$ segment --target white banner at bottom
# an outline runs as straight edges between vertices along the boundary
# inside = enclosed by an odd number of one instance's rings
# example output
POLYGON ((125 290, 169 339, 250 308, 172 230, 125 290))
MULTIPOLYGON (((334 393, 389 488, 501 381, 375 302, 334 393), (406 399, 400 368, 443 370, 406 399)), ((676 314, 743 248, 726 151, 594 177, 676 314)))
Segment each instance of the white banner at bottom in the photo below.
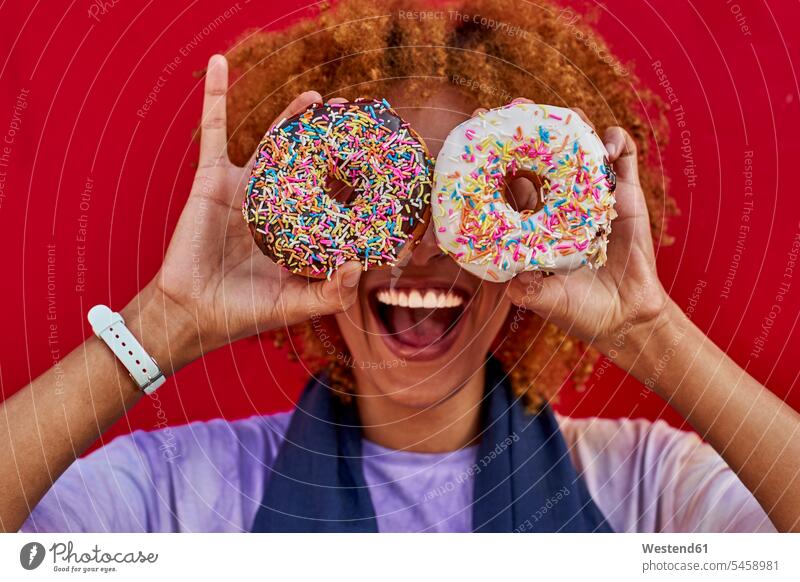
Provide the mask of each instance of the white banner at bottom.
POLYGON ((571 581, 580 576, 588 579, 708 581, 800 581, 800 534, 396 534, 346 534, 342 535, 294 534, 0 534, 0 580, 110 580, 119 581, 215 579, 231 582, 250 580, 322 580, 326 582, 383 581, 434 580, 492 580, 543 579, 548 575, 571 581))

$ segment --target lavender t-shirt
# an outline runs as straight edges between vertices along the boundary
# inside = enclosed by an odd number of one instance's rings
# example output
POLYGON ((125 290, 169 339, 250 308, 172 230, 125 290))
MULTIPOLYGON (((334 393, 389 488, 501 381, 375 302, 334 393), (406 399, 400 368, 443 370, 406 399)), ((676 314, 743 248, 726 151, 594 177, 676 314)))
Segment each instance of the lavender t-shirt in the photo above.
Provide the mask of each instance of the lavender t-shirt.
MULTIPOLYGON (((33 511, 21 531, 56 532, 248 532, 261 502, 265 483, 291 417, 289 412, 229 422, 216 420, 149 432, 138 431, 119 438, 70 466, 33 511)), ((722 459, 694 434, 677 430, 660 421, 654 423, 644 420, 575 419, 557 416, 574 463, 597 504, 616 532, 735 532, 776 531, 760 506, 722 459)), ((476 446, 440 455, 391 450, 365 440, 363 447, 365 475, 381 532, 465 532, 471 530, 471 504, 476 468, 480 466, 476 446)))

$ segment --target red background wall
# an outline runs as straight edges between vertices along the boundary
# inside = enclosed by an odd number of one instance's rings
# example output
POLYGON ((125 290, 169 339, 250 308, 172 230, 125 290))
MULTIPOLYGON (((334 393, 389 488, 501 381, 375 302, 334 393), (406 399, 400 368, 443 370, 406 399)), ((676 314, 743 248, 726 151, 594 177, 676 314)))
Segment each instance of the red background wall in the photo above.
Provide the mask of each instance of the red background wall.
MULTIPOLYGON (((197 0, 184 3, 107 1, 104 11, 88 0, 65 3, 3 3, 0 9, 0 139, 11 138, 0 163, 0 245, 3 261, 0 348, 0 390, 5 398, 69 352, 90 333, 84 318, 88 307, 102 301, 120 309, 154 273, 188 192, 198 148, 191 138, 201 107, 200 71, 211 53, 225 50, 248 27, 277 28, 296 18, 304 1, 197 0), (152 109, 142 118, 136 116, 163 69, 182 49, 185 53, 176 69, 166 76, 152 109), (25 102, 21 115, 15 117, 13 109, 25 102), (207 28, 222 15, 219 26, 207 28)), ((790 264, 792 242, 800 233, 797 205, 800 114, 796 64, 800 59, 796 29, 800 8, 795 2, 766 3, 755 0, 650 3, 606 0, 600 25, 616 54, 665 97, 651 63, 660 61, 684 113, 696 176, 695 185, 683 174, 688 162, 681 157, 681 129, 671 114, 673 143, 660 154, 683 214, 671 224, 676 243, 658 251, 661 278, 677 302, 686 308, 698 281, 707 282, 694 308, 694 320, 741 365, 798 409, 800 270, 790 264), (752 210, 745 214, 745 151, 752 151, 752 210), (737 238, 741 225, 749 226, 740 260, 732 271, 737 238), (755 357, 752 353, 759 336, 765 337, 763 351, 755 357), (769 314, 776 302, 782 311, 772 319, 769 314)), ((235 418, 287 408, 303 382, 303 370, 254 338, 215 353, 183 370, 159 391, 159 401, 145 401, 116 425, 110 436, 138 428, 153 429, 163 414, 172 423, 216 417, 235 418)), ((601 366, 584 394, 566 388, 559 407, 576 415, 663 417, 681 424, 666 404, 613 367, 601 366)))

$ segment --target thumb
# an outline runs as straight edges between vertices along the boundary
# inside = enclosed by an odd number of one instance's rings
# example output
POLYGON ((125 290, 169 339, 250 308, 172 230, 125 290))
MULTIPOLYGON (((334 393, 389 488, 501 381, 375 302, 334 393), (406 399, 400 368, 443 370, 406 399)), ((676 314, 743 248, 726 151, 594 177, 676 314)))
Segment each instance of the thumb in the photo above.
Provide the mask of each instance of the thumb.
POLYGON ((355 303, 358 293, 358 285, 362 271, 361 263, 355 261, 351 261, 338 268, 330 280, 320 281, 311 283, 305 288, 306 298, 306 304, 311 312, 321 315, 334 314, 345 310, 355 303))
POLYGON ((551 314, 558 303, 561 287, 560 283, 555 280, 557 276, 545 277, 541 271, 524 271, 511 280, 506 289, 506 296, 516 305, 541 314, 551 314))

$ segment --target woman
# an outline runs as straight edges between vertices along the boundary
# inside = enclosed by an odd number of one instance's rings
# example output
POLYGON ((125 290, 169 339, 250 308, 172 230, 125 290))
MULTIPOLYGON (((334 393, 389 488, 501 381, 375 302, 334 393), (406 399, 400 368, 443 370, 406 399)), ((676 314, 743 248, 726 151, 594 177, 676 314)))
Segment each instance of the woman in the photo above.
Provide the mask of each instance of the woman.
MULTIPOLYGON (((223 345, 260 332, 291 328, 278 339, 302 339, 302 349, 315 373, 295 411, 233 422, 215 421, 122 437, 80 461, 74 459, 143 395, 102 341, 91 337, 53 369, 3 403, 0 456, 0 524, 10 531, 401 531, 800 531, 800 450, 798 414, 744 372, 698 330, 668 296, 657 278, 651 231, 660 229, 668 207, 655 172, 636 155, 651 151, 638 102, 658 106, 656 98, 620 81, 618 69, 604 61, 605 44, 552 6, 469 4, 471 14, 456 8, 422 16, 417 7, 401 1, 374 13, 357 2, 342 2, 335 10, 281 32, 247 37, 229 55, 241 76, 229 93, 227 59, 212 56, 206 73, 200 161, 194 184, 158 275, 121 311, 131 331, 169 374, 223 345), (546 278, 527 272, 505 285, 486 283, 465 273, 439 251, 430 228, 408 262, 390 271, 361 271, 358 264, 347 264, 329 281, 311 282, 283 271, 256 251, 239 211, 248 158, 269 122, 294 114, 321 100, 366 95, 385 96, 424 137, 434 156, 450 131, 470 115, 510 100, 505 93, 572 108, 598 125, 618 178, 616 219, 606 268, 546 278), (569 375, 584 376, 599 351, 671 403, 706 440, 648 421, 575 420, 555 415, 546 403, 569 375), (376 300, 379 290, 400 294, 450 292, 462 303, 455 309, 411 309, 376 300), (277 116, 273 104, 299 93, 277 116), (52 396, 57 381, 66 388, 58 399, 52 396)), ((519 179, 511 185, 520 206, 532 196, 532 184, 519 179)))

